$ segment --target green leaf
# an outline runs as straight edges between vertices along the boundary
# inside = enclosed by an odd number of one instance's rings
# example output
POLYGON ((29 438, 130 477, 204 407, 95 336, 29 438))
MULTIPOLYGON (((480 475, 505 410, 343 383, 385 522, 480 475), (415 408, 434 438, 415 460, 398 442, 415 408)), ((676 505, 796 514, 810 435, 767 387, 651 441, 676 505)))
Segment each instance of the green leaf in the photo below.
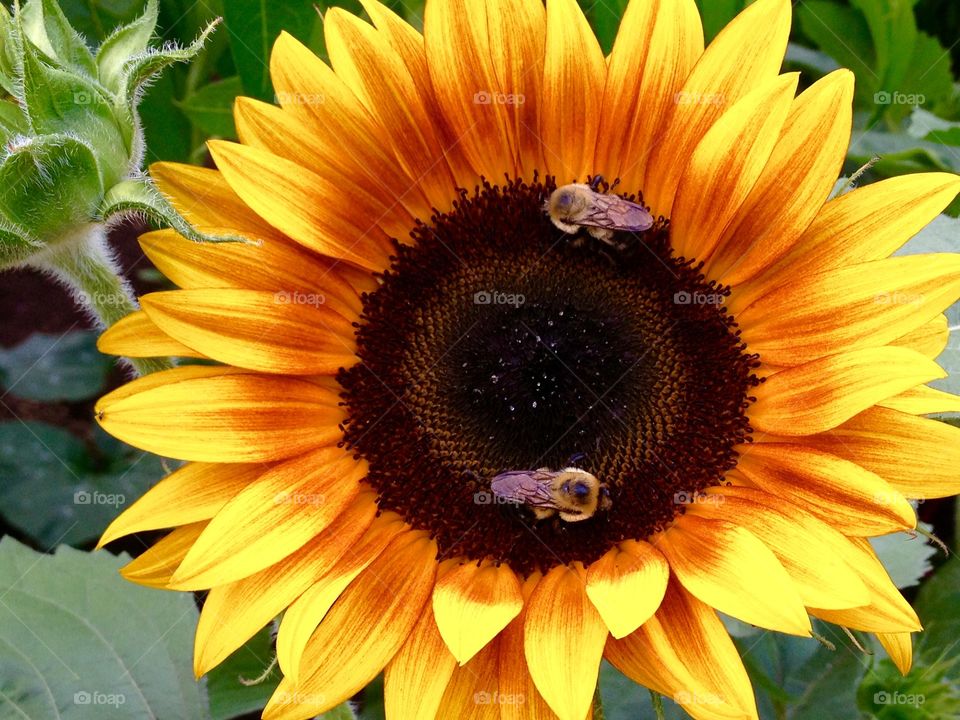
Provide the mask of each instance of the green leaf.
POLYGON ((14 97, 17 93, 13 80, 15 74, 15 69, 19 64, 20 46, 14 40, 12 34, 14 27, 12 18, 6 7, 0 3, 0 88, 8 94, 14 97))
POLYGON ((785 61, 787 65, 812 72, 815 77, 827 75, 840 67, 835 60, 825 53, 791 42, 788 46, 785 61))
POLYGON ((75 138, 64 135, 49 135, 18 142, 0 164, 0 212, 31 236, 40 239, 56 239, 79 224, 87 222, 94 212, 102 194, 102 186, 94 153, 87 145, 75 138))
POLYGON ((8 350, 0 350, 0 380, 6 391, 22 398, 44 402, 85 400, 99 394, 105 385, 106 377, 113 364, 111 359, 99 353, 96 348, 96 334, 89 331, 76 331, 63 334, 48 334, 36 333, 20 344, 8 350))
MULTIPOLYGON (((921 534, 912 535, 904 532, 869 538, 871 545, 897 588, 902 589, 915 586, 932 568, 930 560, 937 552, 921 534)), ((918 526, 927 531, 932 531, 932 526, 921 522, 918 526)))
POLYGON ((746 0, 698 0, 698 5, 700 9, 704 31, 705 40, 708 44, 747 4, 746 0))
POLYGON ((189 162, 191 153, 191 125, 181 110, 176 107, 176 86, 174 78, 175 72, 169 71, 159 76, 146 89, 139 110, 145 138, 145 158, 146 164, 161 160, 189 162))
POLYGON ((813 654, 793 676, 803 689, 796 701, 790 704, 788 717, 792 720, 822 720, 826 718, 859 718, 856 690, 866 671, 866 658, 837 631, 829 638, 838 647, 834 652, 819 645, 813 654))
POLYGON ((57 0, 74 28, 91 42, 101 41, 109 36, 116 27, 133 21, 143 10, 143 0, 98 0, 94 3, 90 0, 57 0))
MULTIPOLYGON (((934 108, 949 104, 954 93, 953 78, 949 53, 937 39, 921 32, 917 37, 907 70, 900 84, 907 95, 913 94, 923 97, 923 105, 934 108)), ((905 107, 901 116, 905 117, 909 108, 905 107)))
POLYGON ((122 580, 117 571, 126 560, 104 552, 89 554, 61 546, 53 556, 38 554, 8 537, 0 541, 0 683, 0 687, 25 689, 41 687, 57 714, 16 715, 8 698, 0 697, 2 716, 33 720, 129 720, 133 718, 162 718, 166 720, 203 720, 209 717, 201 686, 191 677, 191 655, 198 614, 192 596, 141 588, 122 580))
POLYGON ((44 549, 50 549, 59 544, 82 545, 96 540, 111 521, 166 474, 158 458, 122 445, 111 447, 101 443, 110 453, 97 449, 94 454, 76 437, 60 428, 41 422, 0 422, 0 468, 5 479, 0 489, 0 507, 8 523, 20 530, 44 549))
POLYGON ((939 660, 946 650, 955 656, 957 641, 960 636, 960 613, 956 612, 960 605, 960 557, 954 555, 951 559, 944 563, 930 579, 922 585, 917 595, 915 607, 924 625, 924 631, 919 637, 917 653, 921 661, 927 664, 933 664, 939 660))
POLYGON ((29 237, 27 233, 13 226, 10 222, 0 217, 0 270, 16 267, 43 248, 42 244, 29 237))
POLYGON ((907 132, 912 137, 946 145, 955 145, 960 146, 960 123, 944 120, 932 113, 920 108, 915 108, 911 114, 907 132))
POLYGON ((340 705, 324 713, 317 718, 317 720, 356 720, 357 716, 356 714, 348 702, 340 705))
POLYGON ((230 46, 236 68, 246 94, 265 100, 272 100, 273 96, 268 73, 270 51, 281 30, 285 30, 304 42, 309 40, 314 26, 320 22, 315 0, 288 0, 284 2, 270 2, 266 0, 231 0, 224 4, 224 22, 230 37, 230 46))
POLYGON ((154 186, 146 179, 124 181, 117 184, 108 191, 99 210, 100 217, 105 220, 115 216, 135 212, 146 214, 151 220, 171 227, 185 237, 196 242, 237 242, 250 243, 248 239, 237 236, 213 236, 200 232, 184 220, 154 186))
POLYGON ((159 49, 149 49, 143 53, 130 59, 124 66, 123 89, 123 101, 130 102, 136 100, 143 91, 145 83, 165 68, 175 63, 188 61, 194 58, 202 49, 207 39, 217 26, 218 22, 214 20, 203 30, 195 41, 189 45, 181 48, 172 46, 159 49))
POLYGON ((605 0, 605 2, 580 2, 585 10, 591 25, 605 54, 609 53, 613 46, 619 27, 622 16, 629 0, 605 0))
POLYGON ((29 124, 19 105, 14 100, 0 100, 0 137, 4 142, 13 135, 18 134, 24 134, 29 132, 29 124))
MULTIPOLYGON (((913 11, 913 3, 902 0, 851 0, 851 4, 862 12, 872 37, 876 58, 874 68, 880 79, 880 88, 891 92, 896 91, 909 94, 909 90, 902 85, 907 70, 910 64, 917 37, 917 29, 913 11)), ((843 32, 847 29, 843 26, 836 26, 834 30, 843 32)))
MULTIPOLYGON (((599 681, 602 701, 606 720, 656 720, 649 692, 646 688, 635 683, 621 673, 608 662, 604 660, 601 664, 599 681)), ((689 717, 676 705, 668 697, 664 703, 665 717, 669 720, 683 720, 689 717)))
POLYGON ((253 680, 258 679, 270 665, 275 656, 271 636, 271 628, 267 626, 232 654, 220 665, 210 672, 208 679, 208 693, 212 720, 227 720, 263 709, 279 683, 281 674, 277 666, 258 684, 250 684, 253 680))
POLYGON ((863 133, 855 133, 848 152, 848 160, 862 165, 876 155, 882 159, 871 170, 880 177, 890 177, 915 172, 939 171, 956 172, 960 169, 960 154, 938 143, 915 139, 905 133, 891 133, 871 130, 863 133))
POLYGON ((157 0, 148 0, 144 13, 132 23, 118 27, 103 43, 98 49, 96 60, 101 83, 112 92, 119 95, 123 92, 123 72, 126 61, 134 56, 145 52, 156 28, 158 13, 157 0))
POLYGON ((243 88, 239 77, 234 76, 206 85, 198 90, 181 103, 177 103, 192 123, 209 136, 233 139, 236 135, 233 117, 233 105, 237 96, 243 94, 243 88))
POLYGON ((97 77, 97 70, 93 55, 83 39, 69 23, 56 0, 29 0, 22 8, 21 16, 24 28, 31 40, 48 57, 83 73, 93 80, 97 77))

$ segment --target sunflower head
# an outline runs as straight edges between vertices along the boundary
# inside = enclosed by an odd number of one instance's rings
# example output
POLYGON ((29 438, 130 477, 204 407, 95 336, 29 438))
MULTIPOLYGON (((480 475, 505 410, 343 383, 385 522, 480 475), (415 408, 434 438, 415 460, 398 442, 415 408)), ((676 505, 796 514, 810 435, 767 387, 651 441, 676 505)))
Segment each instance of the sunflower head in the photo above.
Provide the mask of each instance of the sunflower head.
POLYGON ((798 76, 778 74, 790 30, 787 0, 757 0, 706 47, 693 0, 629 3, 613 52, 606 59, 574 0, 428 0, 422 36, 376 0, 366 0, 370 23, 335 8, 324 19, 330 66, 285 34, 275 44, 270 70, 281 108, 242 98, 235 108, 241 143, 211 142, 216 171, 161 163, 151 174, 190 222, 261 241, 255 245, 200 246, 164 230, 142 237, 144 251, 181 289, 145 296, 142 309, 101 337, 106 353, 209 359, 137 380, 100 400, 97 418, 108 431, 144 449, 191 462, 161 482, 108 529, 102 542, 142 529, 175 528, 125 570, 129 579, 169 589, 210 589, 197 634, 196 671, 204 674, 282 611, 276 651, 285 677, 264 717, 308 718, 348 698, 384 669, 387 717, 583 717, 590 709, 601 657, 700 718, 757 717, 751 685, 717 610, 766 629, 809 637, 812 617, 875 634, 904 672, 919 622, 874 555, 866 538, 915 527, 910 498, 956 493, 959 482, 934 457, 957 444, 957 430, 921 416, 960 407, 960 401, 925 384, 944 375, 933 359, 947 342, 943 310, 960 294, 960 259, 953 255, 888 257, 960 192, 960 179, 947 174, 908 175, 829 199, 850 137, 853 75, 838 70, 797 94, 798 76), (919 298, 910 303, 877 303, 882 292, 919 298), (476 697, 525 698, 525 702, 492 706, 476 697))

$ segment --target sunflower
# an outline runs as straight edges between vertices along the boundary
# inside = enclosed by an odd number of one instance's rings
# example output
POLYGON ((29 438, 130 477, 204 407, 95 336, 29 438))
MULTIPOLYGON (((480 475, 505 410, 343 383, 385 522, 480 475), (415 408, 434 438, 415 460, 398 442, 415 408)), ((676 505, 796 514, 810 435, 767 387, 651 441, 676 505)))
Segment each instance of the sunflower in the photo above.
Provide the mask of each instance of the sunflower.
POLYGON ((903 673, 911 664, 911 636, 921 625, 871 550, 867 538, 916 527, 912 499, 960 492, 960 431, 922 416, 960 409, 960 399, 926 385, 945 375, 934 360, 948 341, 944 310, 960 295, 960 255, 888 257, 958 195, 960 178, 936 173, 899 177, 830 197, 851 133, 852 73, 839 69, 797 94, 798 76, 779 73, 791 26, 789 0, 757 0, 706 47, 694 0, 632 0, 607 58, 574 0, 427 0, 423 35, 375 0, 363 0, 372 24, 334 8, 325 15, 329 66, 286 33, 275 42, 270 69, 280 107, 241 97, 234 108, 240 143, 210 142, 217 170, 165 163, 151 168, 156 183, 195 226, 249 237, 251 244, 201 246, 164 229, 141 237, 145 254, 181 289, 144 296, 141 309, 105 333, 99 345, 108 354, 203 359, 133 381, 100 400, 95 412, 104 429, 138 448, 190 462, 163 479, 110 526, 100 543, 142 530, 173 529, 123 571, 130 581, 171 590, 208 590, 196 635, 195 672, 207 673, 279 614, 277 653, 283 678, 263 717, 309 718, 349 698, 384 671, 387 718, 586 718, 604 657, 635 681, 678 701, 695 718, 757 718, 752 686, 718 612, 769 630, 809 637, 812 617, 877 635, 903 673), (562 233, 543 210, 556 187, 576 181, 650 209, 652 227, 603 239, 562 233), (595 478, 605 494, 596 511, 565 518, 505 499, 492 483, 509 471, 554 479, 567 467, 595 478))

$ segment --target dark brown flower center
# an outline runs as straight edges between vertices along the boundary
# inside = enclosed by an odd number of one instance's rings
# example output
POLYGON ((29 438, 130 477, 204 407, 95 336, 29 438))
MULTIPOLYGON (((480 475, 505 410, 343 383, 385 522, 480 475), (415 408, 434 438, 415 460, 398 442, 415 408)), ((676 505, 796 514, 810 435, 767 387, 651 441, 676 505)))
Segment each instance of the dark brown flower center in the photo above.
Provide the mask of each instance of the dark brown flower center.
POLYGON ((350 417, 344 429, 347 444, 370 463, 369 484, 378 492, 380 507, 400 513, 411 525, 428 531, 437 539, 442 557, 494 558, 524 573, 572 561, 592 562, 619 540, 645 538, 670 522, 691 495, 719 481, 736 462, 734 446, 750 439, 745 415, 758 358, 747 354, 735 324, 722 305, 728 291, 705 281, 692 262, 672 257, 666 220, 639 236, 620 233, 614 239, 624 250, 585 236, 576 241, 553 226, 542 207, 555 185, 549 181, 485 186, 471 195, 463 191, 453 210, 415 228, 410 245, 401 245, 380 289, 364 298, 364 315, 357 332, 360 363, 338 376, 350 417), (528 507, 498 503, 489 486, 494 476, 507 470, 560 469, 572 464, 595 475, 609 489, 611 506, 585 521, 567 522, 557 516, 537 521, 528 507))

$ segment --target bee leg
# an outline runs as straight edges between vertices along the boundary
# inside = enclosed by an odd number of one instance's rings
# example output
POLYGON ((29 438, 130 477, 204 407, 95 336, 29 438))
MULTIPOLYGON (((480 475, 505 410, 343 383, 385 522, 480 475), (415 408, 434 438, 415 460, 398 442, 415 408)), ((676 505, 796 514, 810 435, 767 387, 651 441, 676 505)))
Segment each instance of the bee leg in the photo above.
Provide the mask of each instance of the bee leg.
POLYGON ((535 508, 531 508, 536 520, 540 521, 552 517, 556 514, 556 510, 552 508, 533 507, 535 508))
POLYGON ((550 218, 552 223, 559 229, 565 233, 572 235, 578 234, 580 226, 565 222, 552 216, 550 218))
POLYGON ((612 239, 614 235, 613 231, 607 228, 589 227, 587 229, 590 235, 604 243, 609 245, 613 245, 612 239))

